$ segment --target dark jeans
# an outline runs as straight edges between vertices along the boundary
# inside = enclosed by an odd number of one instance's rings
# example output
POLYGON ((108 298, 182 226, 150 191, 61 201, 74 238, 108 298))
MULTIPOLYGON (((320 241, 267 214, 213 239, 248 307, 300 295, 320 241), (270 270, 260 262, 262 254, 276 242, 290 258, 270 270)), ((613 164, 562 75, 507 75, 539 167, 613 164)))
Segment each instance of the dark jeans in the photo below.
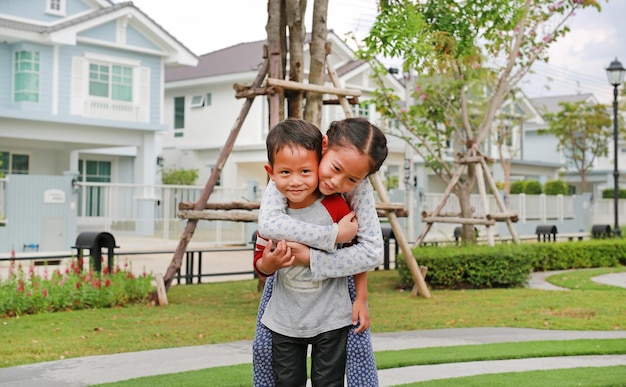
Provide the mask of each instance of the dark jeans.
POLYGON ((346 361, 346 345, 349 326, 339 329, 323 333, 311 338, 293 338, 272 332, 272 348, 273 366, 276 376, 276 387, 290 387, 305 386, 307 379, 307 367, 306 362, 308 345, 312 344, 311 359, 311 381, 313 387, 344 387, 344 380, 346 361))

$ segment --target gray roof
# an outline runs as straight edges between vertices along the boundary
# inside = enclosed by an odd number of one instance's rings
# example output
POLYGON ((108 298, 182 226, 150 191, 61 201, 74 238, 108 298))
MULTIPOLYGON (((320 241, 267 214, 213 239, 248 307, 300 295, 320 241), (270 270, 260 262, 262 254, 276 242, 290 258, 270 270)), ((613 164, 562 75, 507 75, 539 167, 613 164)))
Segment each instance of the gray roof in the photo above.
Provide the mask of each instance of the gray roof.
POLYGON ((253 71, 257 70, 263 62, 263 47, 266 43, 266 40, 253 42, 242 43, 229 47, 199 56, 199 60, 198 65, 194 67, 188 66, 183 66, 167 69, 165 73, 165 81, 167 82, 208 77, 220 75, 253 71))
MULTIPOLYGON (((194 67, 186 66, 181 66, 167 69, 165 75, 165 82, 169 82, 239 73, 257 71, 263 62, 264 51, 263 47, 267 44, 267 40, 260 40, 252 42, 241 43, 205 54, 200 56, 198 65, 194 67)), ((335 69, 339 77, 357 68, 367 62, 360 60, 352 60, 335 69)), ((305 41, 309 41, 310 34, 307 34, 305 41)), ((331 29, 328 33, 332 33, 331 29)))
POLYGON ((105 14, 109 13, 128 6, 132 6, 133 2, 126 2, 124 3, 116 4, 106 8, 102 8, 94 12, 89 13, 81 17, 69 20, 68 21, 50 26, 43 26, 29 23, 10 20, 0 18, 0 27, 4 27, 12 29, 38 33, 48 33, 58 31, 71 26, 77 25, 85 21, 93 19, 105 14))
POLYGON ((77 18, 49 26, 44 26, 28 23, 4 19, 0 18, 0 27, 4 27, 12 29, 38 33, 42 34, 55 32, 85 22, 116 11, 123 8, 132 7, 140 12, 166 34, 191 53, 193 54, 193 52, 172 35, 153 19, 138 8, 130 1, 115 4, 108 0, 111 6, 99 9, 77 18))
POLYGON ((557 113, 562 110, 558 103, 562 103, 560 102, 574 103, 582 101, 587 101, 595 96, 591 93, 583 93, 577 94, 535 98, 529 99, 533 105, 537 109, 540 114, 549 113, 557 113))

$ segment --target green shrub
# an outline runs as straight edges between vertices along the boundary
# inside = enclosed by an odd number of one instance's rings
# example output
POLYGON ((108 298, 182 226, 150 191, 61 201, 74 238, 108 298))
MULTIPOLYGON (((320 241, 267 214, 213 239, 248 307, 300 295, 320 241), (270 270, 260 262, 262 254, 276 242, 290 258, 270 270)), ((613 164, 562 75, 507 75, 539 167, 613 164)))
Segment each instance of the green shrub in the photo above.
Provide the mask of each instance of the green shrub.
POLYGON ((530 195, 537 195, 542 193, 542 188, 541 183, 535 180, 528 180, 524 186, 524 193, 530 195))
MULTIPOLYGON (((614 197, 614 189, 612 188, 607 188, 609 189, 604 189, 602 192, 602 198, 609 199, 615 198, 614 197)), ((621 198, 626 198, 626 189, 619 189, 618 193, 618 197, 621 198)))
POLYGON ((548 180, 544 185, 544 193, 547 195, 567 195, 569 190, 566 182, 562 180, 548 180))
POLYGON ((525 181, 521 180, 517 180, 512 182, 511 181, 510 190, 510 194, 519 194, 524 193, 524 191, 525 181))
POLYGON ((199 169, 164 169, 162 172, 162 180, 163 184, 174 185, 194 185, 198 177, 199 173, 199 169))
MULTIPOLYGON (((618 239, 606 239, 575 242, 506 244, 491 246, 486 245, 429 247, 417 247, 412 250, 420 266, 428 266, 426 282, 434 288, 458 289, 463 288, 487 288, 520 287, 525 285, 531 271, 544 271, 599 267, 613 267, 626 264, 626 240, 618 239)), ((396 260, 396 266, 400 276, 400 287, 413 287, 413 279, 403 257, 400 253, 396 260)))

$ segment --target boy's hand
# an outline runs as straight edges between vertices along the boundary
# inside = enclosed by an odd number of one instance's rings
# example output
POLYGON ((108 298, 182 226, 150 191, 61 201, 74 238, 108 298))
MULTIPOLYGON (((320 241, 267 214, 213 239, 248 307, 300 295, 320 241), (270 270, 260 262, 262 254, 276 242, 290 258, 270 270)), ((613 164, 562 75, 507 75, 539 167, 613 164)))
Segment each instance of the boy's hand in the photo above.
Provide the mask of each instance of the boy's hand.
POLYGON ((357 299, 353 304, 352 309, 352 317, 353 325, 355 326, 360 323, 358 327, 353 331, 356 333, 360 333, 364 331, 370 327, 370 317, 368 308, 366 302, 357 299))
POLYGON ((300 243, 296 242, 287 242, 287 246, 291 249, 291 253, 295 258, 294 265, 299 266, 310 266, 310 247, 300 243))
POLYGON ((264 250, 262 258, 257 263, 258 270, 270 275, 280 269, 291 266, 293 265, 295 258, 292 254, 291 248, 289 248, 284 240, 278 241, 276 248, 272 251, 273 240, 269 240, 267 245, 264 250))
POLYGON ((343 217, 338 223, 338 232, 336 240, 336 243, 348 243, 352 241, 355 237, 357 233, 358 227, 358 223, 354 212, 350 212, 350 213, 343 217))

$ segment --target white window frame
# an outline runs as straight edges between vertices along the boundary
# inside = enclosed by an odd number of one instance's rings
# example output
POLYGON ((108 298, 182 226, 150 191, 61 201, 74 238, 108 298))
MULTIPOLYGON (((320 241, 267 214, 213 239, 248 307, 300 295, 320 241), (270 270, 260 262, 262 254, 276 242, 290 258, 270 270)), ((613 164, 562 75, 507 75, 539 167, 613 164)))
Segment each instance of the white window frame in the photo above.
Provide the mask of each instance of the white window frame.
POLYGON ((20 173, 28 175, 31 173, 32 163, 32 152, 22 152, 4 151, 0 151, 0 153, 7 154, 8 158, 9 165, 4 165, 1 167, 3 171, 4 170, 6 174, 15 174, 14 170, 13 161, 13 156, 26 156, 28 159, 28 168, 26 173, 20 173))
MULTIPOLYGON (((120 65, 113 63, 106 63, 94 61, 90 61, 89 64, 88 94, 89 98, 99 98, 112 101, 131 103, 135 103, 135 95, 134 91, 135 79, 135 68, 130 66, 120 65), (108 80, 106 81, 107 87, 107 96, 92 95, 90 90, 91 82, 91 66, 98 66, 98 74, 100 74, 100 68, 108 68, 108 80), (128 68, 130 71, 130 84, 123 82, 122 83, 113 81, 116 76, 114 73, 114 68, 118 68, 122 72, 128 68), (116 98, 114 90, 116 86, 130 87, 130 100, 116 98)), ((128 78, 123 74, 117 74, 118 78, 128 78)), ((105 83, 102 81, 97 81, 100 83, 105 83)))
POLYGON ((12 102, 25 102, 38 103, 40 98, 41 90, 40 92, 41 69, 41 56, 38 51, 28 50, 18 50, 13 53, 13 60, 12 64, 13 74, 13 79, 12 102), (36 94, 37 101, 31 101, 23 100, 17 101, 15 97, 18 91, 16 88, 16 77, 18 73, 15 68, 17 63, 16 62, 16 54, 19 52, 30 52, 33 57, 31 61, 33 65, 37 64, 38 68, 36 72, 34 70, 28 71, 20 71, 19 73, 31 74, 32 76, 36 75, 37 79, 37 90, 18 90, 22 93, 27 93, 36 94), (36 60, 34 59, 35 55, 38 56, 36 60))
POLYGON ((190 108, 197 108, 204 107, 205 102, 205 98, 204 95, 195 95, 190 98, 190 108))
POLYGON ((193 95, 190 99, 190 108, 198 108, 208 106, 210 106, 212 102, 212 95, 211 93, 207 93, 203 95, 193 95))
POLYGON ((46 0, 46 13, 51 14, 62 16, 66 16, 66 0, 46 0))

